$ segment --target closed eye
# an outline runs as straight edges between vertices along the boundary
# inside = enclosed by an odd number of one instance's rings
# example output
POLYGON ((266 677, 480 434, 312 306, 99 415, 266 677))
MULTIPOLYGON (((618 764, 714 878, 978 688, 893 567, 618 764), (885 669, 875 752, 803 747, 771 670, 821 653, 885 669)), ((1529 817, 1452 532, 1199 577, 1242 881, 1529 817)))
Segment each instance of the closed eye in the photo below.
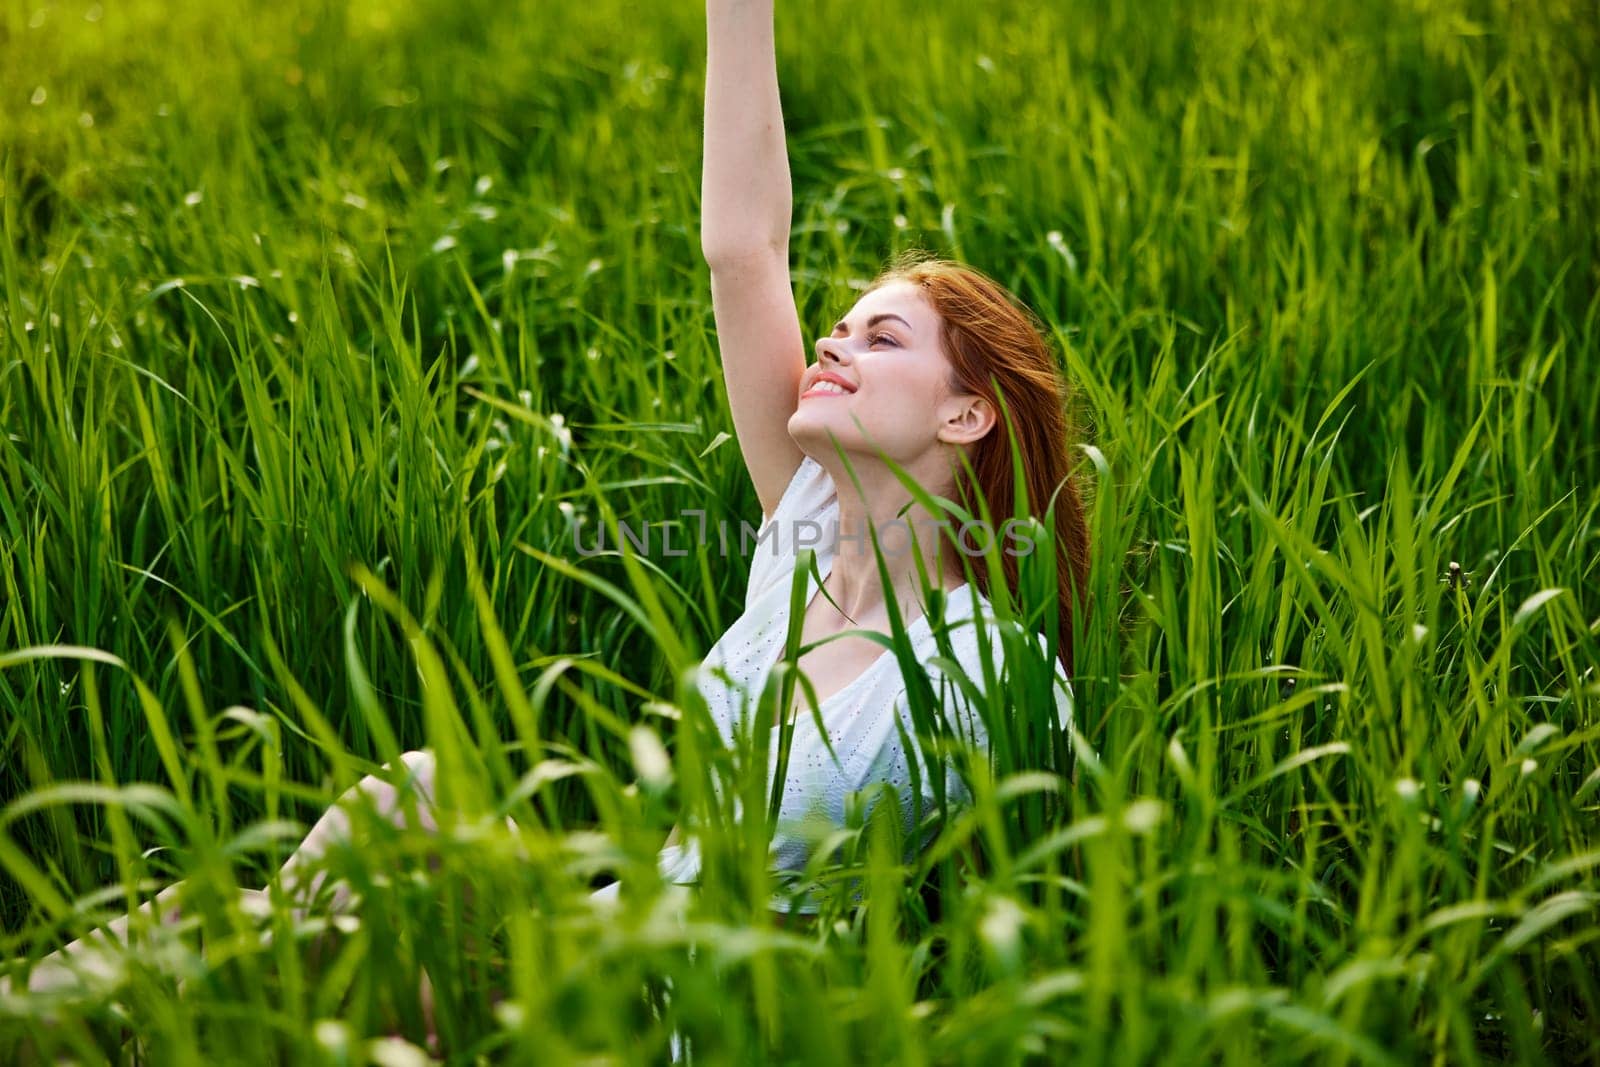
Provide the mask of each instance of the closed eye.
POLYGON ((869 339, 869 344, 882 340, 888 341, 891 343, 897 344, 892 336, 885 333, 880 333, 871 336, 869 339))

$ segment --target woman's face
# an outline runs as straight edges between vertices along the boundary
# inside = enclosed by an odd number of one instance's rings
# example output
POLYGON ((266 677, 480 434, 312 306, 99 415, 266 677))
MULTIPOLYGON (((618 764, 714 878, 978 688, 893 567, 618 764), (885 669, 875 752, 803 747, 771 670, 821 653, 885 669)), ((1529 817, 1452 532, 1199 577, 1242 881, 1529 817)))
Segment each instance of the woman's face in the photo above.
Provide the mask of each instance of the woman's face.
POLYGON ((941 317, 914 283, 896 280, 865 294, 827 336, 815 342, 816 359, 802 375, 798 405, 787 424, 791 436, 806 453, 823 461, 834 454, 831 434, 852 458, 876 458, 880 451, 903 466, 919 466, 926 457, 978 439, 994 421, 990 405, 982 398, 952 391, 953 370, 940 344, 941 317))

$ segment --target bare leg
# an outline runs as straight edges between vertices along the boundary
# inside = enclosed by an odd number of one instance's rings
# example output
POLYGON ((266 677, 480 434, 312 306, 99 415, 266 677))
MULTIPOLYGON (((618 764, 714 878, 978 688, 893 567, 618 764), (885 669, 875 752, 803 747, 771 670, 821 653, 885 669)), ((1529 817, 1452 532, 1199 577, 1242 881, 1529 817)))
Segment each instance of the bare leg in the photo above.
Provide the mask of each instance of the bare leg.
MULTIPOLYGON (((328 875, 325 869, 307 875, 307 869, 334 844, 352 840, 351 807, 363 804, 371 805, 379 816, 402 828, 408 824, 431 833, 437 832, 434 786, 436 765, 431 752, 413 751, 402 754, 401 760, 407 772, 406 783, 398 788, 375 776, 367 776, 326 811, 279 871, 279 881, 286 891, 300 897, 301 904, 294 909, 297 919, 306 916, 305 902, 315 898, 328 875)), ((437 1050, 438 1042, 432 985, 425 970, 421 971, 419 997, 430 1048, 437 1050)), ((351 892, 347 884, 340 882, 334 886, 329 908, 336 915, 349 908, 351 892)))
MULTIPOLYGON (((376 776, 367 776, 340 797, 318 821, 279 871, 284 887, 294 893, 306 892, 308 900, 320 887, 327 873, 318 871, 308 879, 305 870, 336 841, 349 839, 352 822, 348 809, 357 804, 369 804, 396 826, 413 825, 432 832, 438 831, 434 811, 434 761, 430 752, 412 751, 401 756, 411 786, 398 788, 376 776)), ((115 974, 115 955, 127 945, 130 916, 122 916, 40 960, 29 973, 28 990, 38 992, 79 985, 84 978, 108 978, 115 974)), ((182 917, 177 901, 183 886, 181 882, 161 891, 154 899, 140 906, 136 912, 170 926, 182 917)), ((272 906, 266 890, 241 890, 240 905, 247 913, 259 918, 269 914, 272 906)), ((342 884, 335 887, 331 908, 336 913, 348 906, 350 891, 342 884)), ((0 994, 10 992, 10 979, 0 977, 0 994)), ((304 907, 296 910, 297 917, 305 917, 304 907)))
MULTIPOLYGON (((126 949, 132 915, 112 919, 102 928, 89 933, 41 959, 29 972, 28 987, 29 992, 46 992, 80 986, 87 981, 113 979, 117 972, 117 957, 126 949)), ((157 919, 162 926, 176 924, 182 916, 176 901, 185 883, 179 882, 162 891, 153 899, 141 905, 135 912, 147 919, 157 919)), ((266 891, 241 889, 239 904, 246 913, 259 916, 270 912, 270 903, 266 891)), ((0 976, 0 995, 11 992, 11 979, 0 976)))
MULTIPOLYGON (((434 804, 435 760, 429 751, 409 751, 400 756, 409 785, 397 787, 376 776, 367 776, 340 797, 314 825, 300 845, 280 869, 279 879, 285 890, 297 895, 305 892, 307 900, 316 895, 326 878, 327 871, 306 872, 333 844, 352 840, 351 809, 358 805, 370 805, 380 817, 399 827, 410 825, 432 833, 438 830, 434 804)), ((331 908, 336 914, 348 906, 350 895, 349 887, 341 883, 335 886, 331 908)), ((297 917, 304 917, 304 907, 296 910, 297 917)))

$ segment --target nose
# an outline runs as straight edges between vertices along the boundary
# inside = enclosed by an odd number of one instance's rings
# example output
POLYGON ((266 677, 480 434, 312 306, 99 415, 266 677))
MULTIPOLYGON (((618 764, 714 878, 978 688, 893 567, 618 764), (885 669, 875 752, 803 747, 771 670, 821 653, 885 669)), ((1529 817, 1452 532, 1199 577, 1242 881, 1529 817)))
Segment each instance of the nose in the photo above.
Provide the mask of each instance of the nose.
POLYGON ((836 339, 829 337, 818 338, 815 344, 815 351, 819 362, 829 361, 837 364, 841 364, 848 361, 849 357, 848 351, 836 339))

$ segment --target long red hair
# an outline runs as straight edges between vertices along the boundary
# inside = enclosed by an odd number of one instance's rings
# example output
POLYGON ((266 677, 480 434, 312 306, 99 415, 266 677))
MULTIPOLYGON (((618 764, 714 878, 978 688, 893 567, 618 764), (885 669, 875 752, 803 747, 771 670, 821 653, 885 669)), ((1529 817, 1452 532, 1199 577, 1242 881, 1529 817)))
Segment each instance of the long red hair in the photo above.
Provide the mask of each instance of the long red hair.
MULTIPOLYGON (((1001 524, 1014 515, 1017 495, 1004 412, 1008 412, 1022 461, 1028 512, 1042 521, 1054 498, 1054 543, 1057 567, 1060 660, 1070 677, 1074 669, 1073 620, 1088 617, 1089 532, 1071 458, 1073 439, 1069 385, 1046 339, 1046 329, 1037 316, 1002 286, 975 268, 914 249, 898 254, 870 284, 868 291, 898 280, 917 284, 942 318, 941 345, 953 368, 953 390, 984 397, 996 408, 997 425, 970 449, 969 460, 993 522, 1001 524)), ((971 482, 958 471, 956 501, 976 518, 977 502, 971 482)), ((1002 569, 1012 594, 1018 590, 1018 556, 1001 551, 1002 569)), ((988 568, 974 567, 977 584, 985 596, 990 596, 988 568)))

